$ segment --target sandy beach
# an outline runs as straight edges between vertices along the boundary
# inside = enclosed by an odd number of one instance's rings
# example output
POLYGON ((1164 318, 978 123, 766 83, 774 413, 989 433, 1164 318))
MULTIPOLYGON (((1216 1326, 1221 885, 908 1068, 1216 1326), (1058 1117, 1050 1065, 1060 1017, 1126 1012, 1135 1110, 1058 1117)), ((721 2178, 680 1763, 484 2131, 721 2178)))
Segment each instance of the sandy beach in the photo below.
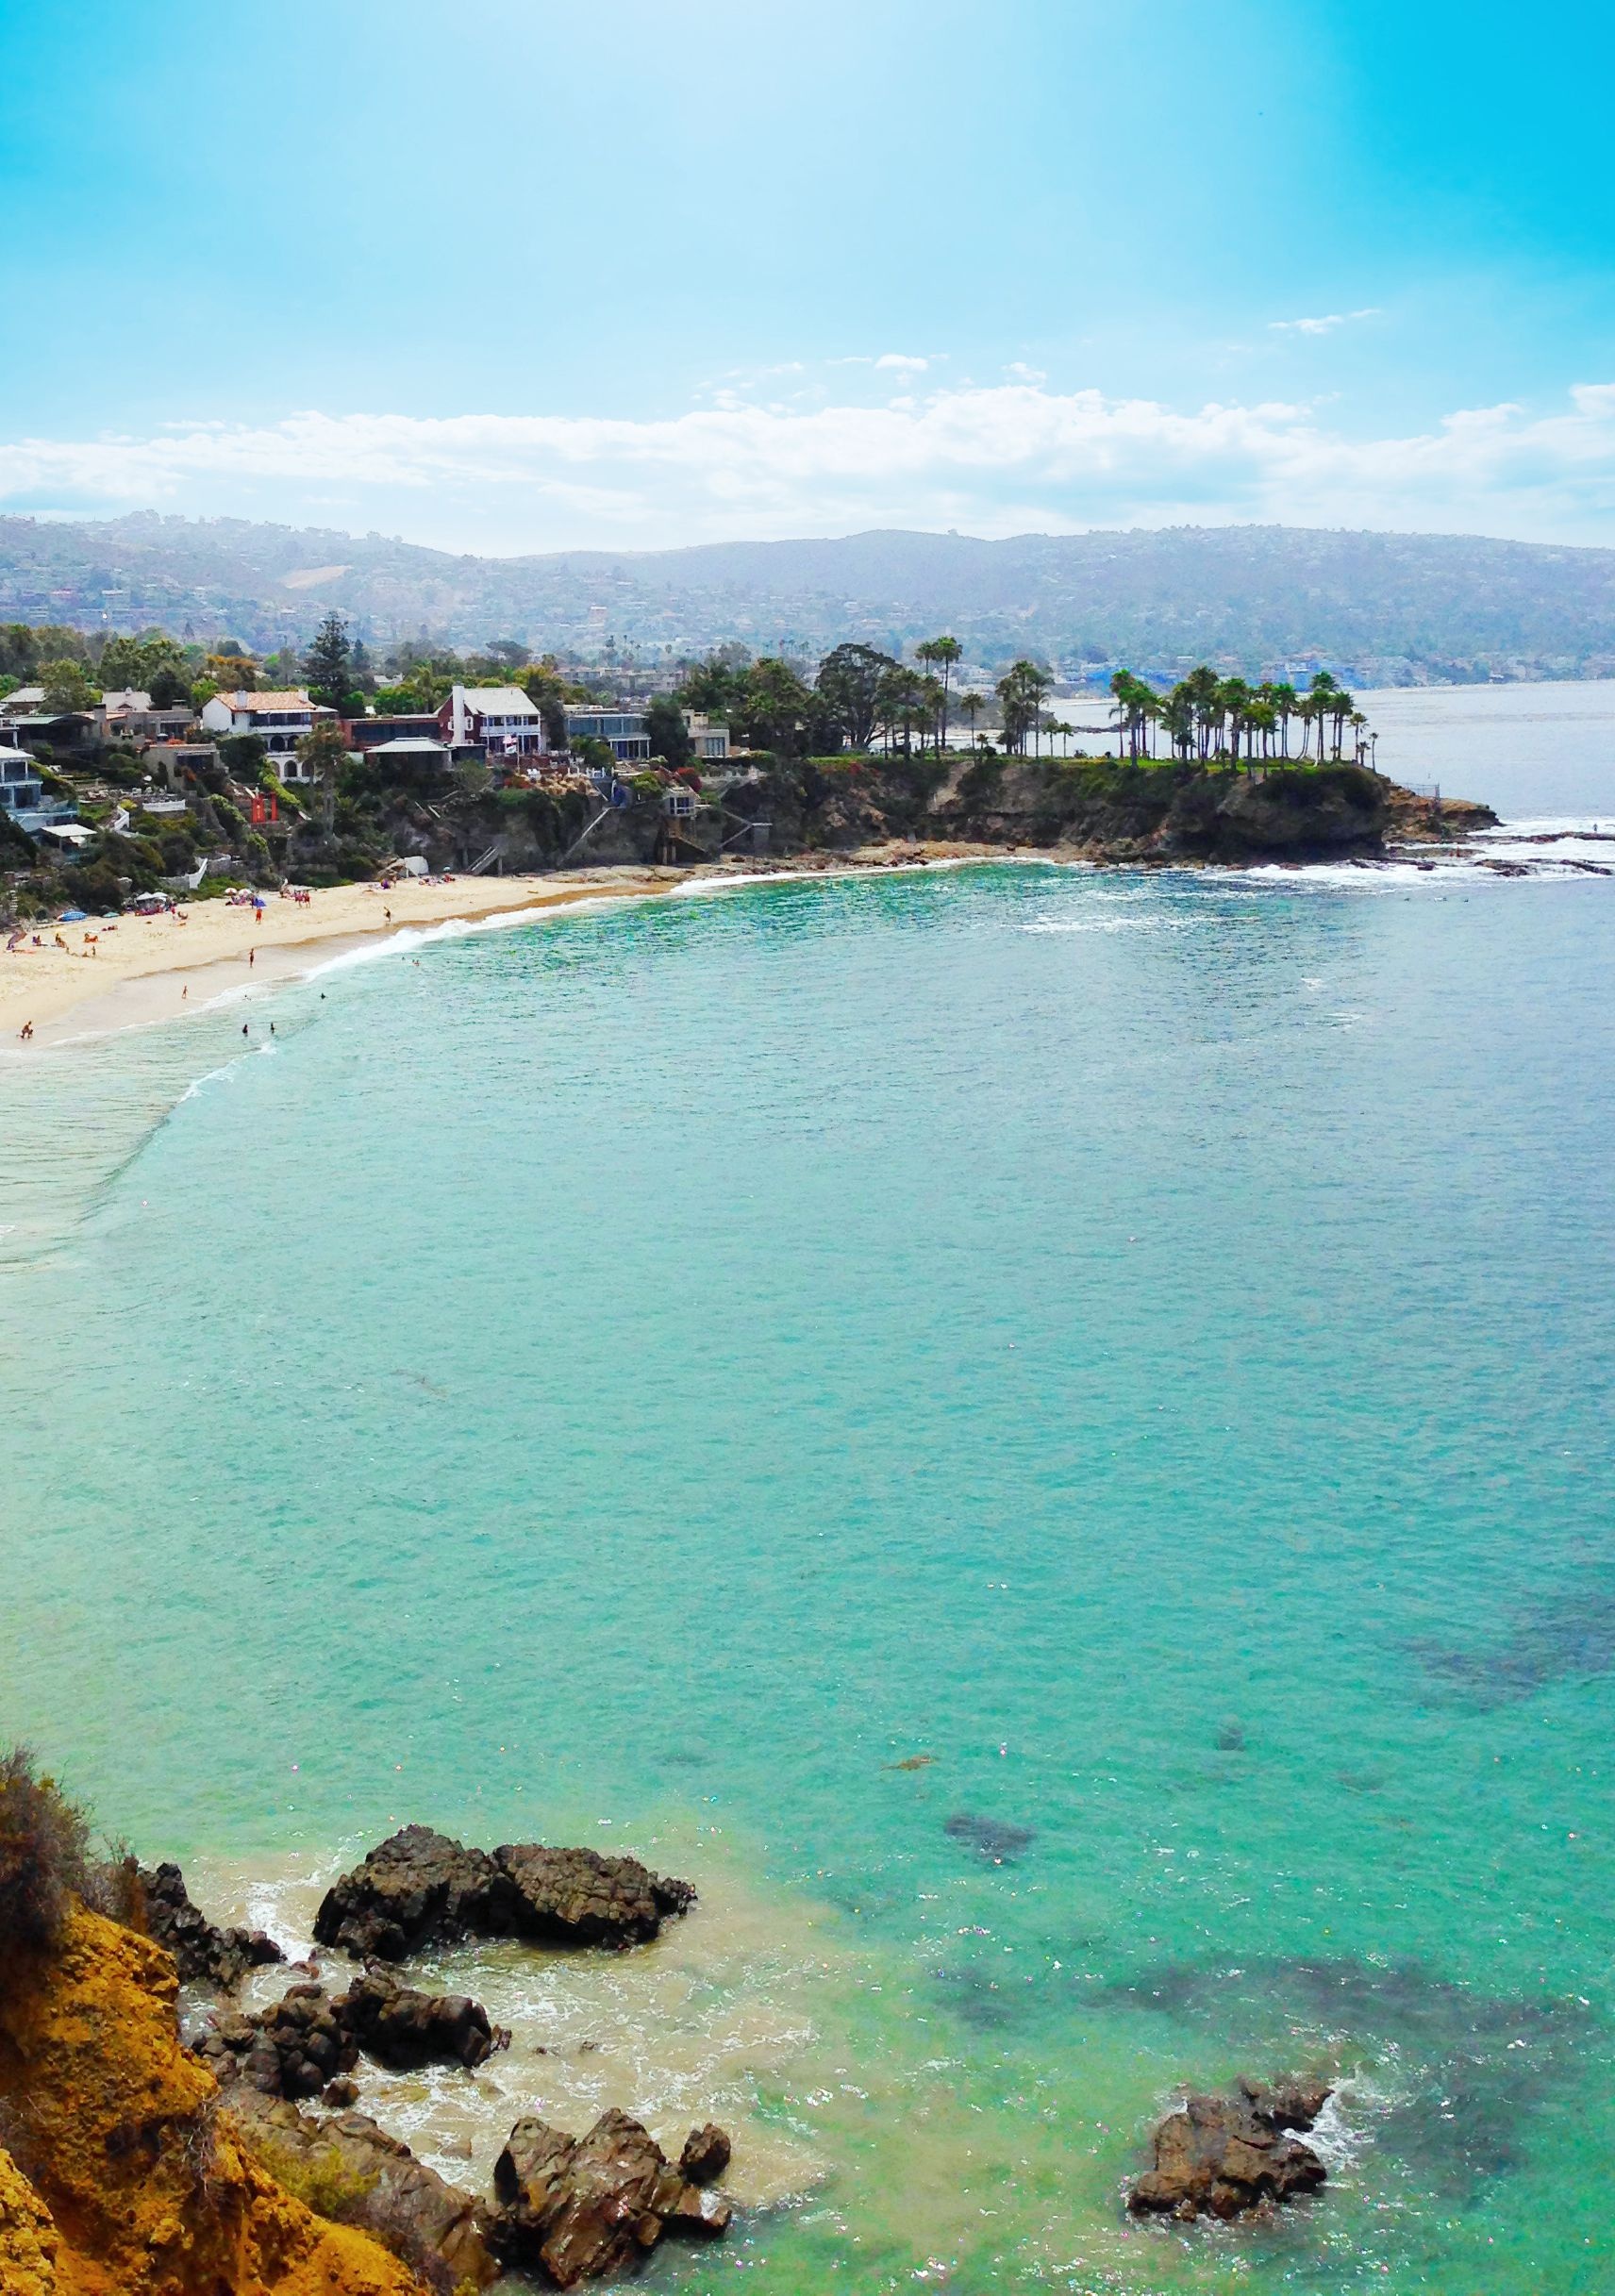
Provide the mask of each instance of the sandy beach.
POLYGON ((218 901, 180 905, 179 913, 99 919, 30 927, 23 943, 8 953, 0 945, 0 1045, 10 1051, 181 1015, 231 990, 292 978, 369 937, 505 913, 538 912, 585 900, 660 891, 690 874, 675 869, 625 867, 538 876, 462 877, 450 882, 363 884, 314 890, 306 905, 270 893, 261 912, 218 901), (30 1044, 19 1045, 19 1031, 31 1023, 30 1044))

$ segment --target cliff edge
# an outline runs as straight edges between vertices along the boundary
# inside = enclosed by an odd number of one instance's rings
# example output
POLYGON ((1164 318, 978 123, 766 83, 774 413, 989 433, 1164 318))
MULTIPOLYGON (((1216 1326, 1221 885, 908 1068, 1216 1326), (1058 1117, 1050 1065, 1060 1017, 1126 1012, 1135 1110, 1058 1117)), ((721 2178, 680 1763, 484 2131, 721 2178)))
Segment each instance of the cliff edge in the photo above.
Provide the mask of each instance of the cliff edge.
POLYGON ((56 1949, 9 1960, 0 1986, 0 2288, 18 2296, 423 2296, 416 2276, 366 2235, 325 2221, 275 2183, 243 2149, 211 2074, 180 2046, 175 2017, 177 1979, 171 1956, 149 1941, 87 1910, 75 1910, 56 1949))

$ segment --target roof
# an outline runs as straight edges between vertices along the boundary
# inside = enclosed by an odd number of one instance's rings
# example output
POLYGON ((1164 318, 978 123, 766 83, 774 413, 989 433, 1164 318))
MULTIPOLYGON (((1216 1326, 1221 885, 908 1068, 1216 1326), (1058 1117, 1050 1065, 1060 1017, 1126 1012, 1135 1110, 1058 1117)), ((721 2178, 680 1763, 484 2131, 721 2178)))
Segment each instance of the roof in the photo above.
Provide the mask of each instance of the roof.
POLYGON ((21 707, 26 708, 43 701, 45 689, 37 685, 25 685, 16 689, 0 702, 0 711, 7 711, 21 707))
POLYGON ((538 706, 526 692, 514 687, 462 689, 464 701, 469 707, 482 715, 522 715, 537 717, 541 714, 538 706))
POLYGON ((373 745, 370 752, 372 757, 415 755, 447 756, 447 744, 424 737, 399 737, 386 742, 373 745))
POLYGON ((142 690, 126 689, 108 691, 102 694, 102 706, 108 712, 147 711, 152 707, 150 693, 142 690))
POLYGON ((0 762, 12 762, 23 761, 38 772, 38 762, 29 753, 14 746, 0 743, 0 762))
POLYGON ((234 710, 282 712, 295 710, 312 710, 315 707, 307 691, 290 690, 220 692, 215 698, 234 710))

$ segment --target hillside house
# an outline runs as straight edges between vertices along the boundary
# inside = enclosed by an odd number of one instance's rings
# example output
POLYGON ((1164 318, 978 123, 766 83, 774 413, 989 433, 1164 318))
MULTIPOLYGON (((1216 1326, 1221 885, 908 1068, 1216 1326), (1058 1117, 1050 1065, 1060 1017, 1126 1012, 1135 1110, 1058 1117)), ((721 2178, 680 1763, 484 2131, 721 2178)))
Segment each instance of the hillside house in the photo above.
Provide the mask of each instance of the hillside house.
POLYGON ((241 734, 255 734, 263 741, 276 774, 288 783, 316 779, 296 757, 296 744, 321 719, 332 719, 334 712, 315 706, 307 692, 300 690, 220 692, 206 703, 201 713, 202 724, 216 740, 241 734))
POLYGON ((520 688, 471 688, 456 685, 437 714, 439 738, 454 751, 477 750, 491 762, 543 754, 547 747, 539 706, 520 688))
POLYGON ((648 759, 652 751, 643 713, 595 705, 568 706, 565 712, 569 745, 586 738, 606 741, 620 763, 648 759))

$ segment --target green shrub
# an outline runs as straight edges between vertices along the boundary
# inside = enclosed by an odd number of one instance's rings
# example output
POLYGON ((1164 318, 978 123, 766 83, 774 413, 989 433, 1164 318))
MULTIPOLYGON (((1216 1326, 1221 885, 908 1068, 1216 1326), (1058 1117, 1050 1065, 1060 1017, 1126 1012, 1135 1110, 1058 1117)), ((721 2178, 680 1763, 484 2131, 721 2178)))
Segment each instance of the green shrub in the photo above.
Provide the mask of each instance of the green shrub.
POLYGON ((53 1777, 39 1774, 32 1750, 17 1745, 0 1755, 0 1950, 51 1950, 58 1943, 73 1895, 84 1888, 88 1875, 89 1823, 82 1810, 68 1799, 53 1777))
POLYGON ((244 2131, 259 2162, 288 2192, 318 2215, 337 2222, 354 2222, 361 2217, 364 2204, 378 2183, 377 2173, 352 2169, 334 2146, 306 2150, 283 2142, 267 2133, 250 2129, 244 2131))

